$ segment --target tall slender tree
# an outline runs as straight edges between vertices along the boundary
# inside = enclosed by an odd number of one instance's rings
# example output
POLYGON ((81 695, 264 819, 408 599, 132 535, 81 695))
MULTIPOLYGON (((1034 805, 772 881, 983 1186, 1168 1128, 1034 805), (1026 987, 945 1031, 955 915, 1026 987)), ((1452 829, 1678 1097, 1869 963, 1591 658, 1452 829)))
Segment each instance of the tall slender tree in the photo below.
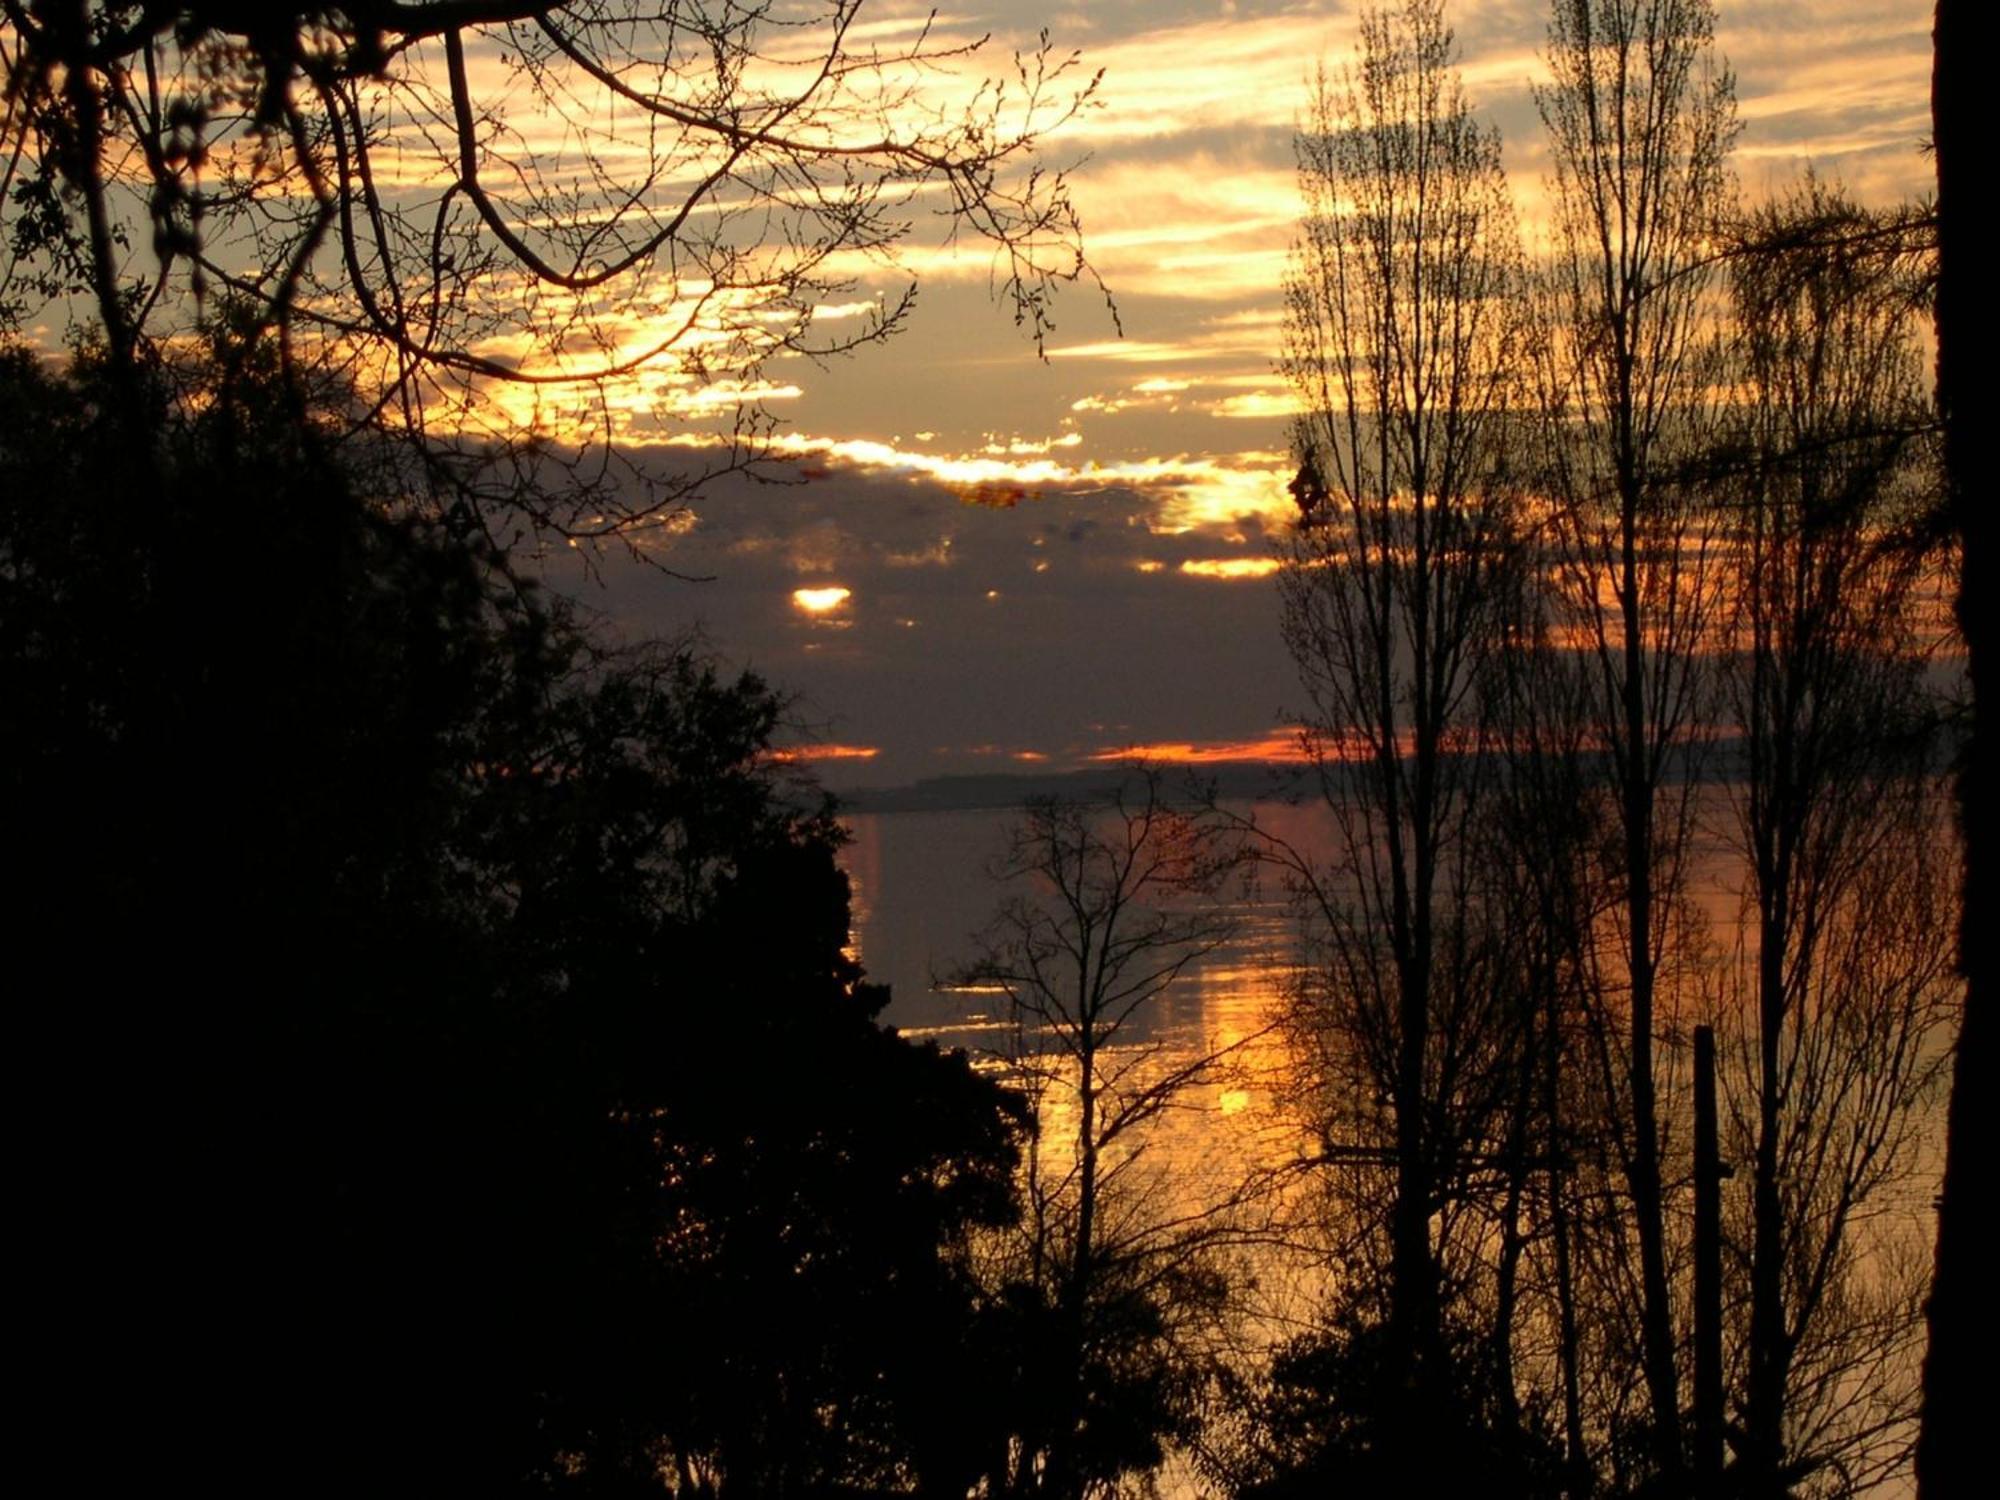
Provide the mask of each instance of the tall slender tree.
POLYGON ((1343 1101, 1328 1130, 1340 1148, 1378 1148, 1394 1166, 1388 1209, 1386 1413, 1393 1452, 1420 1474, 1438 1453, 1424 1430, 1447 1382, 1435 1214, 1479 1127, 1450 1117, 1482 1061, 1493 1008, 1468 826, 1481 799, 1486 727, 1476 680, 1502 631, 1500 579, 1511 564, 1517 502, 1504 463, 1518 348, 1510 309, 1522 272, 1497 132, 1478 122, 1460 83, 1442 0, 1408 0, 1363 14, 1357 60, 1334 79, 1323 75, 1297 146, 1306 217, 1288 286, 1284 368, 1305 409, 1296 427, 1298 518, 1282 580, 1284 635, 1311 705, 1303 727, 1339 837, 1339 869, 1302 872, 1324 943, 1324 976, 1306 990, 1306 1028, 1331 1042, 1319 1052, 1341 1080, 1325 1096, 1343 1101))
POLYGON ((1670 1491, 1685 1485, 1664 1169, 1657 1033, 1671 1014, 1670 946, 1692 822, 1693 769, 1703 732, 1704 662, 1719 592, 1718 522, 1698 474, 1712 397, 1705 325, 1714 231, 1731 197, 1727 158, 1736 130, 1731 74, 1713 56, 1713 0, 1554 0, 1546 55, 1552 79, 1536 93, 1550 148, 1553 243, 1538 364, 1548 440, 1545 484, 1567 628, 1587 682, 1617 817, 1618 962, 1603 966, 1598 1008, 1617 1075, 1607 1096, 1637 1244, 1638 1344, 1645 1374, 1654 1460, 1670 1491))
POLYGON ((1578 1176, 1601 1115, 1585 1048, 1592 942, 1606 896, 1595 857, 1609 823, 1608 798, 1593 762, 1590 702, 1564 644, 1555 636, 1547 594, 1524 570, 1510 634, 1492 689, 1505 777, 1490 835, 1491 878, 1500 885, 1510 940, 1509 981, 1518 987, 1524 1096, 1517 1104, 1517 1133, 1507 1166, 1531 1200, 1539 1231, 1524 1242, 1532 1283, 1520 1298, 1523 1319, 1538 1319, 1552 1360, 1563 1438, 1563 1491, 1576 1497, 1593 1491, 1595 1443, 1586 1416, 1585 1323, 1578 1239, 1582 1206, 1596 1186, 1578 1176))
POLYGON ((1731 262, 1742 436, 1732 548, 1732 626, 1725 664, 1727 717, 1744 751, 1732 818, 1745 881, 1746 1003, 1722 1019, 1746 1032, 1738 1107, 1743 1157, 1752 1161, 1745 1368, 1736 1475, 1738 1493, 1772 1497, 1866 1483, 1904 1459, 1915 1392, 1908 1257, 1894 1253, 1912 1225, 1889 1201, 1914 1170, 1920 1106, 1942 1063, 1934 1038, 1950 1003, 1948 909, 1942 888, 1922 624, 1933 564, 1920 538, 1934 469, 1912 314, 1896 265, 1869 248, 1869 215, 1812 178, 1753 218, 1754 251, 1731 262))
POLYGON ((1188 1350, 1194 1333, 1219 1310, 1220 1283, 1209 1253, 1228 1227, 1228 1202, 1205 1200, 1201 1188, 1164 1180, 1148 1151, 1155 1122, 1215 1076, 1234 1047, 1180 1056, 1159 1034, 1160 1013, 1185 975, 1236 935, 1236 919, 1224 886, 1245 866, 1242 841, 1206 795, 1176 796, 1159 767, 1139 765, 1101 802, 1038 798, 1022 811, 992 872, 1008 891, 960 979, 997 989, 1004 997, 1011 1041, 1000 1060, 1041 1126, 1032 1138, 1022 1186, 1027 1213, 999 1259, 1026 1327, 1019 1388, 1009 1393, 1022 1427, 1003 1472, 990 1476, 995 1491, 1074 1500, 1159 1466, 1165 1440, 1192 1436, 1205 1371, 1188 1350))

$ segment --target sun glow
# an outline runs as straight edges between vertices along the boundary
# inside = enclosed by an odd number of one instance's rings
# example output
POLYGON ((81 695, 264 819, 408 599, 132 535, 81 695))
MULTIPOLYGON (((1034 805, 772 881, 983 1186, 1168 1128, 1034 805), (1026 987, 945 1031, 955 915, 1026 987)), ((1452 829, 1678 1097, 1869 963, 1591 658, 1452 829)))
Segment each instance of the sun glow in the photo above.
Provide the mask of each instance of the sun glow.
POLYGON ((821 615, 837 610, 851 598, 851 590, 843 586, 803 587, 794 590, 791 597, 795 607, 808 614, 821 615))

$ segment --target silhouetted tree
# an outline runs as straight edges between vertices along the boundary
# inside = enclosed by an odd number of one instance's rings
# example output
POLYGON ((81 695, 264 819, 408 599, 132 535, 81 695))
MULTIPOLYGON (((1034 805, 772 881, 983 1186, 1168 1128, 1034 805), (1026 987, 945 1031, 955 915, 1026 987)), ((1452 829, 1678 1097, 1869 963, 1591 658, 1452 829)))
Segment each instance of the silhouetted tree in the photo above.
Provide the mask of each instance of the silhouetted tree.
POLYGON ((996 1258, 1020 1322, 1019 1384, 1008 1393, 1018 1434, 1005 1472, 994 1476, 995 1492, 1077 1497, 1156 1470, 1168 1442, 1193 1437, 1206 1391, 1199 1332, 1220 1314, 1224 1290, 1213 1252, 1229 1228, 1230 1189, 1205 1200, 1206 1185, 1153 1158, 1148 1127, 1217 1075, 1233 1048, 1182 1056, 1159 1030, 1173 991, 1190 969, 1235 936, 1236 922, 1222 888, 1244 865, 1242 847, 1228 823, 1198 797, 1175 798, 1157 767, 1139 766, 1104 801, 1034 800, 1022 812, 992 873, 1009 891, 960 979, 1001 992, 1013 1038, 1003 1054, 1007 1076, 1039 1121, 1024 1174, 1024 1221, 996 1258))
POLYGON ((50 297, 88 307, 102 329, 114 392, 137 399, 128 372, 197 325, 218 292, 247 301, 289 362, 338 369, 368 400, 354 415, 374 429, 428 434, 420 472, 442 497, 511 528, 523 508, 534 524, 584 536, 664 525, 703 481, 762 457, 771 423, 759 406, 763 365, 781 354, 839 352, 892 334, 913 306, 913 281, 863 318, 815 319, 857 286, 856 266, 893 267, 923 198, 955 231, 992 245, 996 288, 1019 323, 1041 339, 1056 286, 1088 273, 1064 179, 1035 160, 1039 137, 1089 104, 1095 84, 1045 44, 1001 81, 952 76, 979 45, 941 42, 930 23, 889 30, 861 24, 859 0, 816 0, 794 7, 684 0, 661 7, 620 0, 368 0, 291 8, 215 0, 169 6, 129 0, 5 0, 0 14, 0 206, 10 253, 0 277, 0 327, 22 327, 50 297), (603 433, 625 407, 606 397, 621 388, 706 435, 673 472, 633 465, 603 433), (588 462, 545 441, 591 442, 588 462))
POLYGON ((1320 1123, 1343 1173, 1377 1181, 1386 1162, 1394 1181, 1378 1205, 1387 1237, 1387 1288, 1376 1443, 1417 1482, 1440 1477, 1450 1449, 1436 1427, 1448 1395, 1441 1265, 1468 1173, 1492 1142, 1491 1071, 1513 1017, 1501 1014, 1475 837, 1490 748, 1478 680, 1501 639, 1518 527, 1516 493, 1507 470, 1509 408, 1520 390, 1514 309, 1523 279, 1497 133, 1476 123, 1452 64, 1452 37, 1438 0, 1411 0, 1363 15, 1359 55, 1337 84, 1323 78, 1297 145, 1306 216, 1287 291, 1285 370, 1306 411, 1296 425, 1298 518, 1281 578, 1285 639, 1311 703, 1304 733, 1339 840, 1330 868, 1275 847, 1307 899, 1316 944, 1298 1018, 1316 1066, 1320 1123))
POLYGON ((1541 1380, 1523 1370, 1519 1380, 1530 1388, 1560 1391, 1564 1491, 1574 1497, 1596 1490, 1596 1463, 1604 1435, 1590 1420, 1603 1403, 1588 1398, 1595 1376, 1594 1319, 1584 1275, 1593 1207, 1608 1191, 1597 1161, 1603 1106, 1595 1088, 1589 1024, 1595 942, 1610 896, 1599 863, 1611 814, 1594 743, 1588 686, 1579 680, 1568 643, 1557 634, 1556 612, 1541 582, 1521 571, 1507 612, 1512 628, 1486 685, 1500 743, 1501 776, 1484 851, 1510 942, 1501 981, 1513 989, 1519 1018, 1517 1095, 1503 1157, 1511 1211, 1505 1221, 1527 1271, 1515 1296, 1500 1298, 1496 1324, 1514 1302, 1527 1332, 1519 1341, 1540 1351, 1541 1380))
POLYGON ((270 343, 220 325, 208 351, 176 351, 128 390, 93 349, 60 373, 18 348, 0 365, 0 773, 11 830, 5 860, 13 964, 34 1004, 17 1041, 36 1069, 16 1105, 49 1138, 25 1189, 33 1273, 60 1315, 25 1361, 61 1400, 44 1437, 95 1446, 97 1468, 198 1466, 212 1489, 440 1493, 548 1489, 790 1494, 848 1488, 964 1490, 1000 1431, 991 1405, 963 1411, 948 1397, 992 1364, 968 1237, 1010 1220, 1018 1111, 960 1060, 901 1042, 872 1020, 883 998, 844 955, 849 915, 831 816, 772 752, 784 705, 768 688, 671 644, 611 650, 483 542, 370 485, 401 465, 330 441, 347 416, 338 392, 302 392, 270 343))
POLYGON ((1536 94, 1550 149, 1554 244, 1538 358, 1549 438, 1546 488, 1569 631, 1588 681, 1618 822, 1619 963, 1606 965, 1597 1007, 1623 1076, 1608 1101, 1637 1241, 1637 1332, 1658 1473, 1670 1493, 1686 1485, 1663 1157, 1662 1079, 1655 1046, 1673 1014, 1672 953, 1691 815, 1704 715, 1704 669, 1721 581, 1716 511, 1700 481, 1715 390, 1703 358, 1712 340, 1704 322, 1715 234, 1731 198, 1727 156, 1736 131, 1732 76, 1714 60, 1712 0, 1552 0, 1546 56, 1553 76, 1536 94))
MULTIPOLYGON (((1894 1197, 1918 1169, 1919 1114, 1945 1055, 1936 1037, 1951 1007, 1949 928, 1932 768, 1932 711, 1925 684, 1933 561, 1921 544, 1933 499, 1929 425, 1908 301, 1892 263, 1849 234, 1741 256, 1731 266, 1742 389, 1742 502, 1735 535, 1727 703, 1745 755, 1732 823, 1744 863, 1746 973, 1740 1003, 1744 1049, 1739 1122, 1751 1176, 1746 1345, 1734 1488, 1745 1496, 1856 1492, 1905 1459, 1917 1388, 1908 1230, 1894 1197)), ((1755 240, 1783 245, 1787 222, 1822 225, 1866 216, 1813 180, 1757 216, 1755 240)))

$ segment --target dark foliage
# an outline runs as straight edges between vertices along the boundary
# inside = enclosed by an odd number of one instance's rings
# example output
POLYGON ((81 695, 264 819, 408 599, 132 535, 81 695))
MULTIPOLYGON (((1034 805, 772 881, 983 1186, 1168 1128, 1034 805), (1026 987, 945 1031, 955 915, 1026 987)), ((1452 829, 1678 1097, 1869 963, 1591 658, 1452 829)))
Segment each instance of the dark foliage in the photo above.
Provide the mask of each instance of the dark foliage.
POLYGON ((873 1021, 884 997, 845 955, 849 906, 836 823, 770 752, 783 704, 764 684, 667 645, 611 650, 470 533, 401 515, 333 434, 338 401, 297 391, 258 342, 217 335, 201 355, 145 372, 140 412, 88 351, 61 375, 19 349, 0 362, 0 779, 6 800, 8 964, 17 976, 15 1101, 30 1140, 26 1228, 38 1321, 24 1353, 56 1451, 263 1492, 726 1491, 769 1494, 959 1486, 996 1441, 993 1412, 960 1408, 990 1324, 964 1262, 966 1235, 1010 1216, 1018 1111, 958 1059, 904 1043, 873 1021))
POLYGON ((1409 1402, 1394 1382, 1402 1366, 1388 1321, 1356 1304, 1344 1308, 1324 1329, 1291 1341, 1275 1354, 1264 1391, 1253 1409, 1256 1438, 1250 1460, 1235 1478, 1235 1493, 1263 1500, 1305 1496, 1389 1494, 1406 1487, 1413 1446, 1422 1445, 1424 1470, 1439 1493, 1508 1497, 1553 1496, 1563 1492, 1562 1446, 1549 1414, 1536 1410, 1513 1414, 1487 1340, 1470 1331, 1446 1328, 1446 1369, 1425 1403, 1430 1422, 1420 1434, 1405 1431, 1409 1402))

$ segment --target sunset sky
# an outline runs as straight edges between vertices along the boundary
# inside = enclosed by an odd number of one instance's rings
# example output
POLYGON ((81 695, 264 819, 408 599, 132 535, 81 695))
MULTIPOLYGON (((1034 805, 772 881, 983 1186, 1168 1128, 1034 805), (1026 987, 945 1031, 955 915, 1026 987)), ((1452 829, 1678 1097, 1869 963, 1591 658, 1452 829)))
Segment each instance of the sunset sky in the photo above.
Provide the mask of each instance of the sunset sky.
MULTIPOLYGON (((985 65, 999 69, 1042 28, 1104 75, 1098 108, 1049 143, 1049 158, 1071 172, 1092 262, 1115 296, 1123 335, 1093 289, 1077 287, 1061 303, 1043 361, 992 298, 989 257, 973 246, 940 252, 918 227, 910 263, 922 282, 915 322, 891 343, 824 366, 796 359, 768 366, 769 406, 800 461, 791 486, 721 486, 702 499, 668 563, 712 581, 689 584, 612 559, 583 597, 630 627, 680 632, 697 622, 711 647, 797 691, 826 744, 855 752, 824 764, 833 785, 889 785, 954 772, 1069 768, 1132 745, 1177 746, 1189 754, 1254 756, 1271 747, 1297 694, 1279 637, 1265 530, 1284 520, 1286 389, 1272 370, 1280 339, 1280 282, 1298 210, 1290 141, 1317 60, 1338 66, 1352 51, 1354 5, 1098 0, 1086 10, 1020 0, 939 17, 940 37, 991 35, 985 65)), ((1735 165, 1746 200, 1780 188, 1807 163, 1871 204, 1918 197, 1928 185, 1929 0, 1721 0, 1720 51, 1736 74, 1742 132, 1735 165)), ((1499 127, 1530 248, 1538 225, 1542 148, 1532 99, 1546 0, 1464 0, 1451 7, 1473 103, 1499 127)), ((867 10, 869 22, 914 24, 926 10, 888 4, 867 10)), ((673 435, 665 415, 625 433, 633 447, 673 435)), ((888 279, 856 287, 855 302, 894 290, 888 279)))

